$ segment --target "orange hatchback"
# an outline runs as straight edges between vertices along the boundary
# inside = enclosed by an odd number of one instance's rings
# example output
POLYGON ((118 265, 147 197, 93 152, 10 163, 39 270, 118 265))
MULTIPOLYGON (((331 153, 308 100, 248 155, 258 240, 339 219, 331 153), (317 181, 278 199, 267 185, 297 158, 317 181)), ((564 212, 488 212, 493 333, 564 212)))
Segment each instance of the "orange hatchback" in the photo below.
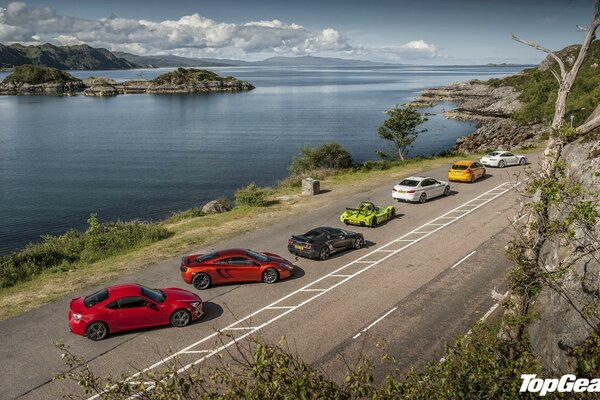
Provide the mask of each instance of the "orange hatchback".
POLYGON ((449 170, 448 175, 448 181, 454 181, 473 182, 485 176, 486 170, 484 166, 478 162, 474 161, 465 160, 461 160, 454 163, 449 170))

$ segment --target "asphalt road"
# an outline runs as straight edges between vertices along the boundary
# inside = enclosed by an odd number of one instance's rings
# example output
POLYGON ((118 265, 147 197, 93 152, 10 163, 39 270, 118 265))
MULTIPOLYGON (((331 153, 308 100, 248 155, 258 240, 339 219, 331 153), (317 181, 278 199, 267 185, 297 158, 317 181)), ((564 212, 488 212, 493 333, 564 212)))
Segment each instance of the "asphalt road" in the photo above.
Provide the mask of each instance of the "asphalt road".
MULTIPOLYGON (((206 358, 208 363, 217 350, 231 349, 230 339, 256 335, 272 341, 285 336, 289 346, 305 360, 319 365, 335 378, 342 374, 344 364, 362 355, 370 356, 379 354, 375 344, 385 337, 388 352, 396 358, 401 369, 416 366, 440 356, 444 342, 462 334, 494 304, 489 294, 494 287, 503 293, 503 276, 509 264, 504 255, 504 247, 515 229, 513 223, 518 207, 518 191, 523 185, 514 187, 522 167, 490 169, 488 178, 474 184, 452 183, 452 195, 419 204, 396 203, 391 201, 391 188, 395 182, 346 199, 338 199, 333 191, 320 195, 331 197, 331 202, 311 213, 297 216, 221 243, 219 248, 242 247, 274 252, 293 260, 287 251, 287 238, 321 225, 342 226, 338 218, 344 206, 352 206, 365 199, 380 204, 395 204, 399 217, 375 229, 351 228, 364 233, 369 248, 339 254, 324 262, 299 259, 295 264, 299 267, 292 279, 268 285, 262 283, 213 287, 200 293, 205 303, 205 317, 182 330, 168 327, 113 335, 101 342, 94 342, 69 333, 67 327, 68 298, 39 308, 0 323, 0 398, 54 399, 64 390, 78 390, 73 384, 52 381, 53 374, 64 369, 59 352, 51 342, 66 343, 72 352, 87 359, 91 368, 102 375, 124 373, 153 366, 160 368, 172 353, 178 353, 178 362, 185 366, 206 358), (217 331, 226 332, 229 336, 218 336, 217 331)), ((153 287, 182 287, 195 290, 181 280, 179 273, 180 257, 151 266, 145 271, 120 279, 114 283, 137 282, 153 287)), ((422 174, 445 180, 447 168, 439 168, 422 174)), ((72 297, 91 293, 92 289, 72 297)), ((533 164, 538 157, 530 154, 533 164)))

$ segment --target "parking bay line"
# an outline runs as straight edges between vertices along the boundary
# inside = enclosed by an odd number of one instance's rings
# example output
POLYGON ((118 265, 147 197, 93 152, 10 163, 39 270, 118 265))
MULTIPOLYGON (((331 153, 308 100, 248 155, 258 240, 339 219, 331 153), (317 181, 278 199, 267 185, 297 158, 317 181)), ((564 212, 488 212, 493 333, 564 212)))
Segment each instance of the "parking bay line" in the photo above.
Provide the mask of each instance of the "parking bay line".
MULTIPOLYGON (((207 355, 180 368, 176 373, 181 373, 211 357, 250 335, 310 302, 331 290, 377 265, 408 247, 422 240, 494 200, 522 183, 522 181, 514 182, 505 182, 467 202, 424 224, 385 245, 381 246, 380 249, 399 241, 416 232, 430 224, 443 218, 452 220, 432 231, 412 241, 394 252, 390 252, 384 257, 376 261, 368 261, 369 265, 347 278, 341 280, 323 291, 292 308, 287 309, 255 329, 248 332, 223 344, 207 355), (477 200, 484 200, 482 203, 458 216, 448 217, 448 215, 465 205, 477 200), (491 191, 500 191, 491 197, 483 199, 484 196, 489 196, 491 191)), ((292 296, 303 291, 313 285, 330 277, 357 263, 364 263, 364 259, 374 254, 378 250, 374 250, 353 261, 321 277, 299 289, 254 312, 218 331, 201 339, 185 348, 166 357, 146 368, 133 374, 122 382, 127 383, 141 375, 162 365, 181 354, 217 336, 219 332, 235 326, 280 303, 292 296)), ((93 400, 103 395, 106 391, 91 396, 86 400, 93 400)), ((145 390, 152 390, 153 386, 145 390)))

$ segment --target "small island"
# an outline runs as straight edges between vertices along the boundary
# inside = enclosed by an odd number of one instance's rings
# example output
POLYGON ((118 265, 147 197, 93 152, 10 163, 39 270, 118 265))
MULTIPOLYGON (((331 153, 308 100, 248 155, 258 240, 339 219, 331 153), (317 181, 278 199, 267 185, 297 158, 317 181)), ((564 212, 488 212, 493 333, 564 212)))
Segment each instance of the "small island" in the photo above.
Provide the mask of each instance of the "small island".
POLYGON ((14 68, 13 72, 0 83, 0 95, 18 95, 56 93, 62 95, 71 95, 81 91, 85 96, 98 97, 114 96, 120 94, 134 94, 139 93, 168 94, 219 92, 232 92, 253 90, 254 86, 247 82, 231 77, 222 77, 215 73, 208 70, 179 68, 173 71, 161 75, 152 80, 133 80, 120 83, 106 77, 90 77, 82 81, 65 72, 55 68, 32 65, 22 65, 14 68))

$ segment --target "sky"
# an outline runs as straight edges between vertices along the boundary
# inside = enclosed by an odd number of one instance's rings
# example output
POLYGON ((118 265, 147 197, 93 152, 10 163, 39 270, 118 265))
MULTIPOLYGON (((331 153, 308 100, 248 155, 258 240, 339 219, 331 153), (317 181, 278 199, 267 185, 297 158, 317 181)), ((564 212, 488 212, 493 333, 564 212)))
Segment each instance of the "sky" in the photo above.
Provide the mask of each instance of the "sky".
POLYGON ((168 2, 155 0, 27 0, 19 2, 0 0, 0 43, 40 44, 47 42, 57 45, 83 44, 142 55, 171 54, 190 57, 230 58, 253 61, 275 56, 324 56, 385 62, 430 65, 455 65, 499 63, 534 64, 542 60, 545 54, 511 40, 511 32, 549 48, 558 50, 568 45, 581 42, 584 34, 576 25, 586 26, 592 19, 594 0, 381 0, 307 0, 290 2, 282 0, 172 0, 168 2))

